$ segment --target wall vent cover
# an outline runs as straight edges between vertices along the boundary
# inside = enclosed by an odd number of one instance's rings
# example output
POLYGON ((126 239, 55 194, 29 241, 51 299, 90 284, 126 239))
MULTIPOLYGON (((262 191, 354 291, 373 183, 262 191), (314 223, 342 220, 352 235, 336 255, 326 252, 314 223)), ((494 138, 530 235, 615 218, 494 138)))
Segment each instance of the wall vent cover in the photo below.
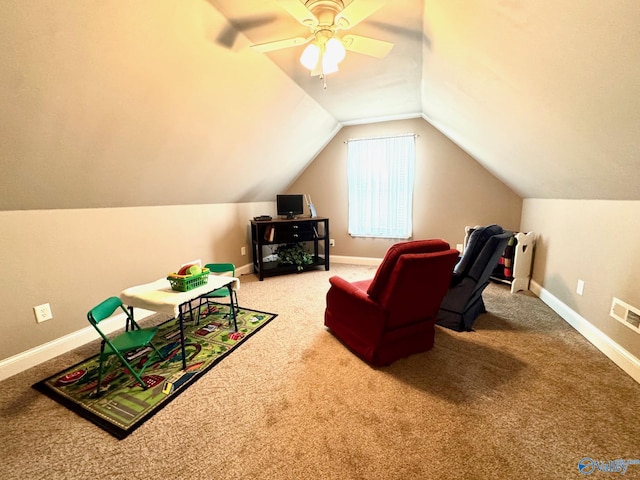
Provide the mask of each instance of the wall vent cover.
POLYGON ((632 306, 613 296, 612 307, 611 305, 610 316, 614 318, 638 333, 640 333, 640 309, 632 306))

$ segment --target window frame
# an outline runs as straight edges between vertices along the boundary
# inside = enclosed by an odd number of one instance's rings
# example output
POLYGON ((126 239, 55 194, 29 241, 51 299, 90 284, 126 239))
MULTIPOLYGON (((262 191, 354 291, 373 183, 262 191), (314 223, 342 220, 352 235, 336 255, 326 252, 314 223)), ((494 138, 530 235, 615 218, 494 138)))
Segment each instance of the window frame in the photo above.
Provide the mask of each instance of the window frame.
POLYGON ((351 237, 361 238, 410 239, 413 235, 413 196, 416 157, 415 134, 399 135, 348 140, 347 167, 348 197, 348 232, 351 237))

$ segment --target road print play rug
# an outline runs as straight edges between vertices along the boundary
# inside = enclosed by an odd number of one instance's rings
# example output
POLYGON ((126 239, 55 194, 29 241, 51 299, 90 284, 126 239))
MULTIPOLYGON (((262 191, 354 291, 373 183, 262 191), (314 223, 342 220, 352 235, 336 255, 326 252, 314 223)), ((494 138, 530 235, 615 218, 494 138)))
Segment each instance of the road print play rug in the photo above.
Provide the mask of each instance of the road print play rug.
MULTIPOLYGON (((238 332, 229 327, 228 305, 212 305, 202 315, 198 324, 192 321, 184 323, 187 369, 182 371, 182 357, 179 338, 179 324, 177 319, 172 319, 160 325, 154 343, 165 357, 145 369, 143 379, 150 388, 143 390, 127 369, 123 367, 115 355, 109 356, 105 363, 100 398, 95 396, 98 371, 98 354, 33 385, 35 389, 46 395, 102 428, 117 438, 123 439, 161 409, 269 322, 275 318, 276 314, 241 308, 237 314, 238 332)), ((150 349, 130 353, 131 361, 144 363, 150 349)))

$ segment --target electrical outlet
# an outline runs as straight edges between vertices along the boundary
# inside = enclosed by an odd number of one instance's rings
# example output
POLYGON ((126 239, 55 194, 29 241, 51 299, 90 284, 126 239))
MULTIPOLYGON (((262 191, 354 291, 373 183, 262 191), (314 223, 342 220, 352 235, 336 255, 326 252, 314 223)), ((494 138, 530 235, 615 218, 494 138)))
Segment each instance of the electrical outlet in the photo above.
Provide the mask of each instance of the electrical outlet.
POLYGON ((243 246, 241 248, 241 255, 244 256, 246 255, 246 248, 247 247, 243 246))
POLYGON ((46 303, 41 305, 33 307, 34 312, 36 320, 39 323, 52 319, 53 317, 51 309, 49 303, 46 303))
POLYGON ((331 247, 335 247, 335 239, 329 239, 329 244, 331 247))
POLYGON ((584 284, 585 282, 583 280, 579 279, 577 283, 576 293, 582 296, 583 294, 584 288, 584 284))

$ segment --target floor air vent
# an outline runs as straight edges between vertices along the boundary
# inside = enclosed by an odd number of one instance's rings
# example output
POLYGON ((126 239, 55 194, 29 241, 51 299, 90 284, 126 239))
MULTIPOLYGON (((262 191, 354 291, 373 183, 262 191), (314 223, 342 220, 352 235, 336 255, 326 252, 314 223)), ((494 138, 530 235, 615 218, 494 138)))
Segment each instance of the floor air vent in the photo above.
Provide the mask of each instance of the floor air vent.
POLYGON ((640 333, 640 309, 632 306, 613 296, 612 307, 611 305, 610 316, 611 316, 633 330, 637 333, 640 333))

